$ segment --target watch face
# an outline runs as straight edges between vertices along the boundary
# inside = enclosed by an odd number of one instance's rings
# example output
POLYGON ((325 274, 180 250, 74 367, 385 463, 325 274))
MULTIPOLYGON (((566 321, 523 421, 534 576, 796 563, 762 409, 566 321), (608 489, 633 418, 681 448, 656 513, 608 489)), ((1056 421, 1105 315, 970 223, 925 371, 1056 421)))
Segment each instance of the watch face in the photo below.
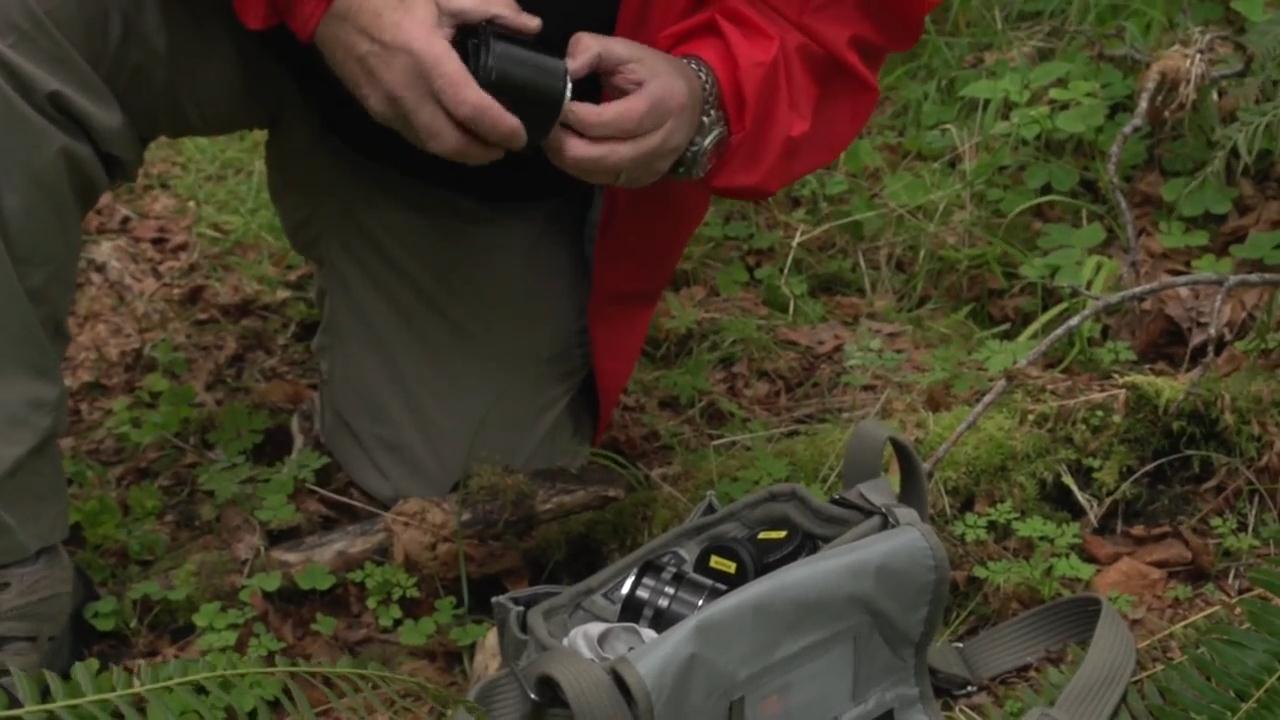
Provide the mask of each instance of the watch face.
POLYGON ((726 128, 720 127, 713 130, 704 141, 698 155, 697 172, 699 176, 706 174, 714 164, 718 157, 724 141, 728 134, 726 128))

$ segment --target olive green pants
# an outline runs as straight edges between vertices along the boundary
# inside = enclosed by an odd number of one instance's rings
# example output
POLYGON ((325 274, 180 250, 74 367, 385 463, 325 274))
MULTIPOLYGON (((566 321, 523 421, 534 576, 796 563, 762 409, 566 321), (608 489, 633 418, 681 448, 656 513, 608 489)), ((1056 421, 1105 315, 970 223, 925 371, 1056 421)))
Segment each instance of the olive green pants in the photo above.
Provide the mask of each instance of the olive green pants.
POLYGON ((82 218, 105 190, 134 176, 150 139, 266 129, 270 192, 291 243, 319 267, 324 317, 316 344, 323 375, 321 432, 326 443, 356 482, 383 501, 447 492, 475 462, 526 468, 574 464, 584 459, 594 423, 585 322, 589 201, 564 199, 496 206, 408 180, 355 156, 320 130, 289 76, 232 15, 230 0, 5 0, 0 3, 0 564, 13 561, 66 537, 67 495, 56 440, 65 427, 66 395, 59 368, 68 340, 66 320, 75 291, 82 218))

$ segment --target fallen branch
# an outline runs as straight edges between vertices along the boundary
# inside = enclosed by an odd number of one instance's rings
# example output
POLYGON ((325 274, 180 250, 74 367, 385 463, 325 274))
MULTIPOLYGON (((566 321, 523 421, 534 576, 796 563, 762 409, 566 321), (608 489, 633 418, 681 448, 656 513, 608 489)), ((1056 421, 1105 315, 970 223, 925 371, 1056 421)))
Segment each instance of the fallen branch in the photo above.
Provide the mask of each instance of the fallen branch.
POLYGON ((1011 387, 1016 376, 1036 363, 1061 340, 1077 330, 1085 323, 1096 316, 1117 307, 1172 289, 1193 286, 1218 286, 1231 289, 1243 287, 1280 287, 1280 273, 1253 273, 1235 275, 1201 274, 1180 276, 1136 287, 1096 300, 1079 313, 1061 324, 1056 330, 1047 336, 992 387, 946 441, 935 451, 926 464, 926 471, 930 474, 955 446, 1011 387))
MULTIPOLYGON (((498 556, 483 550, 486 542, 502 541, 519 543, 527 532, 540 525, 607 506, 624 498, 627 487, 626 479, 610 469, 591 465, 580 473, 564 471, 540 471, 529 475, 487 480, 483 486, 464 490, 460 495, 403 501, 385 515, 296 540, 268 550, 265 563, 272 569, 291 571, 316 563, 335 571, 347 571, 374 557, 390 553, 421 570, 432 570, 446 576, 457 563, 457 542, 460 537, 477 544, 479 555, 498 556)), ((468 566, 471 575, 484 575, 488 569, 481 560, 481 567, 468 566)), ((493 570, 505 570, 500 563, 493 570)))
POLYGON ((1153 103, 1161 86, 1167 83, 1173 87, 1173 101, 1158 111, 1168 120, 1191 109, 1203 86, 1236 77, 1248 71, 1249 62, 1225 71, 1213 71, 1211 64, 1219 43, 1224 41, 1240 47, 1238 42, 1220 33, 1198 31, 1189 47, 1176 45, 1153 61, 1147 69, 1133 116, 1117 135, 1109 151, 1106 172, 1112 197, 1122 216, 1126 233, 1126 274, 1130 284, 1138 283, 1141 257, 1138 230, 1132 209, 1125 195, 1125 186, 1119 178, 1119 165, 1123 151, 1133 136, 1151 124, 1153 103))

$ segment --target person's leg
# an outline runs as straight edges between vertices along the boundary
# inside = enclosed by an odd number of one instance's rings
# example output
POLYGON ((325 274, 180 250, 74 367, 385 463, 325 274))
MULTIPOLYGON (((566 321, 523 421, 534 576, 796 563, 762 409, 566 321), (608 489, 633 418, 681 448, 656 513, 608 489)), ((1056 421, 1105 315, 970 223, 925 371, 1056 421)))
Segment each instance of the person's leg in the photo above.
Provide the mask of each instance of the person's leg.
POLYGON ((6 0, 0 3, 0 668, 7 662, 29 667, 39 662, 41 639, 29 629, 67 610, 70 592, 65 555, 45 550, 63 540, 67 531, 67 494, 56 442, 65 422, 65 397, 59 366, 68 341, 66 321, 74 290, 83 216, 111 184, 129 179, 139 166, 146 142, 160 135, 212 134, 266 125, 285 76, 274 72, 250 34, 237 28, 227 0, 6 0))
POLYGON ((319 265, 323 291, 323 320, 317 343, 323 373, 320 436, 359 486, 384 502, 446 493, 471 469, 484 464, 519 469, 574 466, 586 458, 595 423, 585 315, 589 276, 585 251, 590 191, 538 202, 492 203, 457 196, 369 163, 327 138, 305 112, 274 127, 267 152, 271 192, 291 241, 319 265))

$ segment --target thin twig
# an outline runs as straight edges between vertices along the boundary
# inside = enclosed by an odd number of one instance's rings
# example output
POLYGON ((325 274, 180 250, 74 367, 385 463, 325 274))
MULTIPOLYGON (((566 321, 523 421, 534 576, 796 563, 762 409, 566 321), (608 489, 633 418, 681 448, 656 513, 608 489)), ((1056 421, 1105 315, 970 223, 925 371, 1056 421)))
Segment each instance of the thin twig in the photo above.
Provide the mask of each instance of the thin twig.
POLYGON ((1113 199, 1120 211, 1126 231, 1127 249, 1127 258, 1126 271, 1131 284, 1137 281, 1139 269, 1140 251, 1138 232, 1134 215, 1125 195, 1125 188, 1119 177, 1119 165, 1123 151, 1131 137, 1147 126, 1150 106, 1162 80, 1162 75, 1158 72, 1151 72, 1142 89, 1135 112, 1130 120, 1117 135, 1110 149, 1106 169, 1113 199))
MULTIPOLYGON (((1185 451, 1156 460, 1143 467, 1134 473, 1112 493, 1104 500, 1098 511, 1098 519, 1104 515, 1114 501, 1118 498, 1135 482, 1149 472, 1167 463, 1187 457, 1205 455, 1217 456, 1215 454, 1196 451, 1185 451)), ((1093 527, 1097 527, 1098 521, 1094 520, 1093 527)))
POLYGON ((1047 408, 1058 408, 1091 402, 1119 395, 1123 395, 1128 391, 1122 388, 1118 388, 1099 392, 1077 398, 1070 398, 1041 404, 1040 407, 1047 408))
POLYGON ((802 240, 804 227, 798 228, 791 243, 781 276, 780 283, 780 287, 782 291, 788 298, 788 310, 787 317, 790 321, 794 316, 794 312, 796 303, 796 299, 794 294, 789 287, 789 275, 799 246, 802 240))
POLYGON ((389 519, 401 520, 402 519, 386 511, 358 501, 337 494, 309 482, 306 486, 309 490, 335 501, 368 511, 389 519))
POLYGON ((1081 312, 1066 321, 1045 338, 993 386, 952 434, 933 454, 925 467, 930 475, 940 462, 949 454, 960 439, 973 428, 976 424, 1013 385, 1016 376, 1036 363, 1061 340, 1077 330, 1086 322, 1098 315, 1120 306, 1175 288, 1194 286, 1221 286, 1231 282, 1232 287, 1280 287, 1280 273, 1254 273, 1236 275, 1200 274, 1175 277, 1132 288, 1093 302, 1081 312))

